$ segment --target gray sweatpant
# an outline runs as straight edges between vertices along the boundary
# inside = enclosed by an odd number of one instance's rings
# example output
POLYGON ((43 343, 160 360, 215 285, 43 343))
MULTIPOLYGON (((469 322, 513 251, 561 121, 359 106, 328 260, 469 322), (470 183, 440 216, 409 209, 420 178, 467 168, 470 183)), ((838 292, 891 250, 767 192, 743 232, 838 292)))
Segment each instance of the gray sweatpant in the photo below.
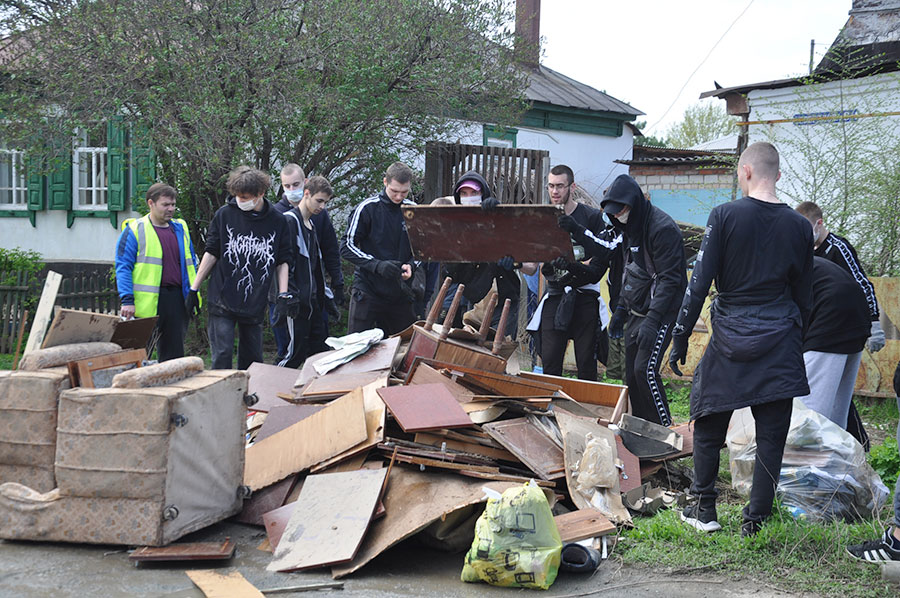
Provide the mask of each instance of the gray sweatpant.
POLYGON ((827 417, 843 429, 847 427, 848 412, 860 363, 862 352, 850 354, 839 354, 814 351, 807 351, 803 354, 810 390, 809 394, 800 398, 807 407, 827 417))

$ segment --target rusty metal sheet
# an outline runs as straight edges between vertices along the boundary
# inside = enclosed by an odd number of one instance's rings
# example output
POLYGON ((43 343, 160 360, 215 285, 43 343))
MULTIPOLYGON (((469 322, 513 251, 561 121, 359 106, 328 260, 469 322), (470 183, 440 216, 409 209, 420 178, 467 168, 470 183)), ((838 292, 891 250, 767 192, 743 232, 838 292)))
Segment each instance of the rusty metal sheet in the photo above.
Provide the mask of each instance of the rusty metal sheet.
POLYGON ((409 432, 424 431, 445 428, 472 426, 472 421, 449 390, 443 384, 421 384, 423 385, 399 386, 378 389, 378 393, 404 431, 409 432))
POLYGON ((565 476, 565 466, 563 450, 527 418, 517 418, 502 421, 483 424, 483 429, 495 440, 513 454, 534 472, 544 480, 553 480, 565 476))
POLYGON ((247 370, 249 377, 249 387, 248 392, 251 394, 255 393, 259 399, 258 403, 252 406, 251 410, 267 412, 274 406, 282 406, 288 404, 284 399, 278 397, 279 392, 291 396, 295 382, 300 374, 300 370, 276 366, 255 362, 247 370))
POLYGON ((409 206, 402 209, 415 259, 426 261, 455 262, 495 262, 508 255, 518 262, 546 262, 561 256, 574 261, 573 248, 569 234, 558 227, 557 220, 561 209, 550 205, 500 205, 489 213, 476 206, 409 206))

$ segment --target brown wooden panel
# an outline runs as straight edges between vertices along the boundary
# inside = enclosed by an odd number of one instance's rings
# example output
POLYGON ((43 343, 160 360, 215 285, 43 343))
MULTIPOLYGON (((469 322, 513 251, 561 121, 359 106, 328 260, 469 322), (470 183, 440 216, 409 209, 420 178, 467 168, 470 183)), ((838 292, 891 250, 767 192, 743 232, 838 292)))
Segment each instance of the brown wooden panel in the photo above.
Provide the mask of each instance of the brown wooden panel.
POLYGON ((609 521, 601 512, 595 509, 578 510, 563 514, 554 517, 563 544, 609 534, 616 531, 616 526, 609 521))
POLYGON ((376 370, 365 372, 356 372, 340 374, 329 373, 313 380, 302 389, 301 396, 308 399, 314 399, 325 396, 336 397, 349 393, 354 389, 377 381, 383 386, 387 386, 390 369, 376 370))
POLYGON ((488 213, 475 206, 404 206, 403 212, 415 258, 426 261, 457 262, 495 262, 509 254, 518 262, 544 262, 563 256, 570 260, 575 259, 569 234, 557 226, 558 208, 554 206, 514 205, 502 205, 488 213))
POLYGON ((274 553, 297 504, 296 502, 291 502, 267 513, 263 514, 263 520, 267 535, 270 550, 274 553))
POLYGON ((615 407, 622 397, 623 392, 627 397, 627 386, 555 376, 530 372, 522 372, 518 375, 524 378, 558 386, 570 397, 577 402, 601 405, 609 407, 615 407))
POLYGON ((110 341, 119 345, 124 349, 135 349, 146 348, 146 347, 158 319, 157 315, 152 317, 140 318, 118 322, 110 341))
POLYGON ((142 547, 135 550, 129 555, 129 560, 138 562, 153 561, 215 560, 229 559, 235 554, 236 543, 229 538, 222 542, 198 542, 174 544, 162 547, 142 547))
POLYGON ((253 492, 250 499, 244 502, 243 510, 234 518, 237 522, 260 526, 264 525, 263 517, 265 513, 284 505, 290 495, 298 476, 293 475, 273 484, 253 492))
POLYGON ((259 400, 251 409, 257 411, 268 412, 273 406, 284 406, 288 403, 277 395, 281 393, 289 395, 300 373, 298 369, 280 367, 257 362, 250 365, 247 371, 249 378, 249 383, 248 393, 256 394, 259 400))
POLYGON ((626 448, 620 436, 616 436, 617 452, 618 459, 623 463, 624 471, 619 471, 619 484, 621 493, 627 492, 641 485, 641 469, 640 460, 626 448))
POLYGON ((444 385, 456 399, 459 403, 465 403, 471 400, 472 393, 464 387, 450 379, 449 377, 439 372, 430 366, 419 361, 415 365, 406 382, 407 385, 435 384, 436 383, 444 385))
POLYGON ((565 475, 565 467, 563 450, 526 418, 518 418, 484 424, 483 429, 527 466, 544 480, 551 480, 560 478, 565 475))
POLYGON ((441 428, 465 427, 473 425, 471 420, 452 394, 441 384, 423 384, 425 385, 398 386, 378 389, 378 393, 405 432, 423 431, 441 428))

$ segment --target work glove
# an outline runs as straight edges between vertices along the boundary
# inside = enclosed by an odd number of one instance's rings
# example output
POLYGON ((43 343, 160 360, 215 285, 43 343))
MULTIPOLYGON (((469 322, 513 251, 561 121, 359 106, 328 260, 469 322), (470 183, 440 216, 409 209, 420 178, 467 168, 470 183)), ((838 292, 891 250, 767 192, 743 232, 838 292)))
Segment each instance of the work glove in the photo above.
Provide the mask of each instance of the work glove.
POLYGON ((338 308, 343 307, 345 302, 344 293, 344 289, 343 285, 335 287, 333 291, 333 299, 335 304, 338 308))
POLYGON ((560 257, 555 258, 551 263, 553 267, 557 270, 569 270, 569 263, 567 259, 562 256, 558 256, 560 257))
POLYGON ((336 299, 326 298, 324 307, 328 315, 335 320, 339 320, 341 315, 339 308, 336 304, 336 299))
POLYGON ((584 230, 584 227, 580 224, 570 215, 563 214, 558 217, 558 226, 570 234, 574 235, 584 230))
POLYGON ((499 267, 503 269, 508 271, 512 271, 514 267, 514 259, 510 256, 505 256, 500 259, 497 263, 499 267))
POLYGON ((659 320, 648 316, 643 318, 638 329, 637 338, 637 347, 644 350, 652 350, 656 342, 659 331, 659 320))
POLYGON ((197 290, 190 289, 185 301, 185 310, 189 320, 192 318, 200 315, 200 309, 199 294, 197 290))
POLYGON ((885 345, 885 335, 879 321, 872 321, 870 335, 866 343, 866 348, 873 353, 880 351, 885 345))
POLYGON ((679 336, 673 336, 671 350, 669 356, 669 365, 674 374, 679 376, 683 376, 682 372, 678 366, 678 362, 685 366, 688 346, 689 336, 677 335, 679 336))
POLYGON ((482 201, 481 206, 482 210, 487 211, 492 211, 497 208, 498 205, 500 205, 500 201, 494 197, 490 197, 482 201))
POLYGON ((544 262, 541 267, 541 273, 544 277, 549 278, 555 276, 556 272, 552 262, 544 262))
POLYGON ((608 325, 608 337, 615 339, 623 338, 624 334, 624 326, 627 314, 627 311, 624 306, 618 306, 616 309, 608 325))
POLYGON ((278 295, 276 301, 273 315, 275 320, 274 325, 276 327, 285 325, 287 318, 296 318, 299 314, 299 298, 293 294, 285 292, 278 295))
POLYGON ((384 278, 392 280, 400 280, 402 273, 402 263, 394 260, 384 260, 377 263, 375 270, 378 275, 384 278))

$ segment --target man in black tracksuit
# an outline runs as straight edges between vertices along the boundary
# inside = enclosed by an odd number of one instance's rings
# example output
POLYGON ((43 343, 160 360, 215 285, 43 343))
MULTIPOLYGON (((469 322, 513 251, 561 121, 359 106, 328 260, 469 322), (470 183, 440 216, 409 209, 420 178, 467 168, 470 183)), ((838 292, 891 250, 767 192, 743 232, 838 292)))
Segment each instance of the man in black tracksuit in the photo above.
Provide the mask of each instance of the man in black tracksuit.
POLYGON ((780 176, 778 151, 769 143, 761 142, 750 145, 739 158, 738 179, 744 198, 714 207, 710 214, 706 230, 675 327, 669 362, 675 374, 680 374, 677 363, 684 363, 690 336, 714 278, 718 294, 711 306, 712 337, 693 376, 690 401, 691 417, 694 422, 694 480, 691 491, 699 500, 685 509, 680 518, 687 524, 706 532, 722 529, 717 520, 715 484, 719 466, 719 458, 733 410, 751 406, 754 419, 757 449, 749 503, 743 510, 742 535, 754 535, 771 512, 791 416, 793 398, 809 393, 802 351, 802 338, 809 319, 813 271, 813 232, 803 217, 777 199, 774 186, 780 176))
POLYGON ((616 229, 624 232, 622 271, 610 271, 611 293, 619 297, 609 327, 611 337, 624 329, 626 352, 626 377, 633 415, 667 427, 672 422, 667 399, 659 371, 661 359, 671 339, 672 329, 686 286, 686 266, 682 233, 672 218, 647 200, 636 181, 628 175, 619 175, 607 190, 601 205, 616 229))
POLYGON ((402 331, 415 321, 414 295, 410 285, 416 265, 413 261, 411 248, 401 208, 402 204, 415 205, 407 198, 412 180, 412 171, 407 165, 397 162, 389 167, 384 178, 385 189, 377 195, 363 201, 352 213, 341 249, 341 255, 356 266, 349 313, 348 333, 352 333, 379 327, 388 335, 402 331))

